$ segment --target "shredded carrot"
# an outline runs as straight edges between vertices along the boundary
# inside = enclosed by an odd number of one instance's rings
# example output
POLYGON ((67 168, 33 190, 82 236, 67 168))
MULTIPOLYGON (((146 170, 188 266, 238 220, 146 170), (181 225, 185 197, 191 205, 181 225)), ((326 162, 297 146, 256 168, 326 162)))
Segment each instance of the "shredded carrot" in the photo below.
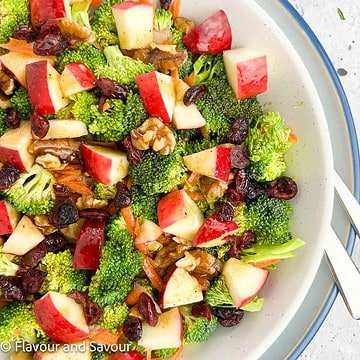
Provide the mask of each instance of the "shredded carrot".
POLYGON ((10 38, 9 42, 4 44, 0 44, 0 47, 14 52, 28 54, 34 55, 32 43, 28 43, 24 40, 20 40, 12 38, 10 38))
POLYGON ((150 256, 151 254, 151 253, 148 248, 146 243, 142 244, 135 244, 135 247, 138 251, 147 256, 150 256))
POLYGON ((127 341, 127 339, 123 331, 122 330, 121 328, 118 332, 118 336, 119 338, 118 343, 122 344, 123 343, 127 341))
POLYGON ((296 134, 295 133, 291 133, 289 137, 289 141, 293 143, 298 143, 299 141, 299 140, 296 134))
POLYGON ((254 263, 252 264, 255 266, 259 268, 265 268, 274 265, 278 264, 281 260, 277 259, 273 259, 271 260, 267 260, 254 263))
POLYGON ((190 86, 194 85, 195 79, 195 74, 193 71, 190 75, 184 78, 184 81, 190 86))
POLYGON ((184 348, 182 345, 177 351, 170 359, 171 360, 178 360, 182 354, 184 350, 184 348))
POLYGON ((193 191, 187 191, 187 193, 192 200, 197 202, 198 201, 202 200, 204 199, 204 195, 202 193, 193 191))
POLYGON ((181 6, 181 0, 172 0, 171 4, 170 5, 169 10, 173 15, 174 18, 176 18, 180 16, 181 6))
POLYGON ((121 211, 128 229, 130 233, 134 236, 135 235, 135 231, 136 221, 134 215, 130 206, 127 207, 123 208, 122 207, 121 211))
POLYGON ((89 339, 96 342, 96 343, 103 344, 117 344, 119 339, 119 336, 109 331, 102 328, 99 329, 90 331, 89 335, 89 339))
POLYGON ((143 287, 140 286, 135 288, 126 296, 125 301, 127 305, 132 306, 138 303, 140 296, 145 290, 143 287))
POLYGON ((161 291, 163 287, 163 282, 161 278, 155 269, 152 263, 154 262, 149 258, 150 257, 144 256, 143 260, 143 264, 142 266, 145 273, 149 279, 154 288, 155 288, 159 291, 161 291))
POLYGON ((173 80, 179 80, 179 75, 178 68, 174 69, 172 69, 171 72, 171 76, 173 80))
POLYGON ((8 304, 8 302, 4 300, 0 300, 0 309, 4 307, 8 304))
POLYGON ((102 4, 103 0, 92 0, 91 7, 92 9, 96 9, 98 7, 102 4))
POLYGON ((139 219, 136 219, 135 223, 134 232, 137 237, 140 234, 141 230, 141 224, 139 219))
POLYGON ((193 172, 192 172, 190 176, 189 176, 187 180, 187 184, 194 186, 198 184, 200 180, 201 176, 200 174, 193 172))

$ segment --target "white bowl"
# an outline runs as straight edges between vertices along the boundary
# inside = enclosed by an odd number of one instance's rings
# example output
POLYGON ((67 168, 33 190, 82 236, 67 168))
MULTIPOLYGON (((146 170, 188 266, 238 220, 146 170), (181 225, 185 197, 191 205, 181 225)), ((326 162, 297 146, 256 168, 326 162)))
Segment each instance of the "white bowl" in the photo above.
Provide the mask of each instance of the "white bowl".
POLYGON ((199 22, 219 9, 223 9, 229 17, 233 32, 233 47, 247 46, 263 52, 267 55, 269 67, 269 91, 259 98, 266 110, 278 110, 299 138, 299 143, 293 146, 288 157, 288 174, 296 179, 300 188, 299 195, 294 202, 293 236, 302 238, 307 244, 297 254, 295 258, 284 261, 272 275, 260 295, 266 296, 266 304, 260 313, 247 313, 239 326, 229 329, 219 328, 214 336, 205 344, 187 347, 183 358, 189 360, 202 359, 217 360, 223 356, 225 360, 258 359, 276 339, 289 323, 304 299, 314 278, 323 255, 327 232, 330 226, 333 203, 333 182, 332 177, 333 163, 329 132, 323 110, 315 87, 303 63, 286 36, 269 16, 252 0, 214 0, 210 2, 206 0, 183 0, 181 15, 199 22))

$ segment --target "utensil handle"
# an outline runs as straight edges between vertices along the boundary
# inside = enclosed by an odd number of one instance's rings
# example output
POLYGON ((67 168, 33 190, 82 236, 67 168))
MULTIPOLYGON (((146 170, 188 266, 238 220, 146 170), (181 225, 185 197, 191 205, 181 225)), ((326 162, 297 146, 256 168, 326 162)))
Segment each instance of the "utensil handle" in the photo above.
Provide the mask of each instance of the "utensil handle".
POLYGON ((360 272, 346 251, 336 233, 331 229, 329 233, 329 236, 325 250, 326 252, 328 262, 336 283, 347 307, 350 313, 355 320, 360 320, 360 272))
POLYGON ((338 172, 334 171, 334 182, 336 191, 341 202, 346 211, 355 230, 360 238, 360 205, 357 201, 354 196, 337 173, 338 172))

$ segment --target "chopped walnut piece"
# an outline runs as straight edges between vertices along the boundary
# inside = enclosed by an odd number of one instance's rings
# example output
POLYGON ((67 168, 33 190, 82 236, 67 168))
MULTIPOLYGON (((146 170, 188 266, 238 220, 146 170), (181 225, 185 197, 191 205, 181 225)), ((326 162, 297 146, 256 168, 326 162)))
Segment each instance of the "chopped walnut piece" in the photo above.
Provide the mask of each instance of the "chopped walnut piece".
POLYGON ((198 256, 197 258, 192 255, 187 251, 185 253, 185 257, 182 258, 176 262, 176 266, 179 268, 182 268, 190 272, 194 271, 200 264, 201 262, 201 260, 198 256))
POLYGON ((165 246, 160 250, 158 252, 155 257, 154 262, 156 267, 161 269, 165 269, 172 265, 178 260, 184 256, 185 252, 189 247, 182 244, 178 244, 175 242, 171 242, 171 243, 165 246))
POLYGON ((1 89, 0 92, 0 108, 5 110, 13 106, 10 100, 4 93, 1 89))
POLYGON ((155 117, 150 117, 139 127, 131 131, 131 139, 134 146, 136 148, 139 150, 146 150, 152 148, 156 152, 158 152, 163 155, 167 155, 174 150, 176 143, 175 137, 173 133, 162 121, 155 117))
POLYGON ((195 23, 192 21, 186 18, 182 17, 178 17, 174 20, 174 24, 175 28, 181 31, 186 34, 190 33, 195 27, 195 23))
POLYGON ((155 43, 161 45, 165 45, 172 44, 172 33, 170 29, 165 29, 161 31, 154 30, 153 33, 153 39, 155 43))
POLYGON ((4 70, 0 69, 0 88, 3 92, 6 95, 12 95, 15 89, 15 82, 4 70))
POLYGON ((228 187, 228 183, 220 180, 217 180, 206 177, 201 177, 200 182, 200 187, 203 194, 204 195, 209 199, 214 199, 223 197, 228 187))
POLYGON ((76 204, 77 208, 81 210, 86 209, 94 208, 95 209, 103 209, 107 207, 109 203, 105 200, 103 200, 95 199, 93 195, 89 195, 85 194, 78 198, 76 204))
POLYGON ((61 233, 71 242, 76 242, 80 234, 81 229, 83 224, 85 220, 84 219, 80 219, 75 223, 70 225, 60 230, 61 233))
POLYGON ((81 40, 81 41, 85 41, 91 43, 95 42, 95 36, 93 32, 88 28, 84 26, 82 26, 75 22, 67 19, 63 19, 58 22, 58 25, 62 33, 68 38, 69 38, 71 44, 75 42, 75 43, 81 40))
POLYGON ((42 155, 37 157, 35 161, 35 162, 43 167, 48 170, 61 170, 65 168, 66 166, 66 164, 61 163, 61 162, 59 158, 55 156, 50 154, 45 154, 47 155, 42 155))
POLYGON ((34 222, 37 227, 41 228, 42 231, 44 235, 49 235, 57 231, 57 228, 51 225, 49 221, 47 216, 44 215, 34 216, 34 222))

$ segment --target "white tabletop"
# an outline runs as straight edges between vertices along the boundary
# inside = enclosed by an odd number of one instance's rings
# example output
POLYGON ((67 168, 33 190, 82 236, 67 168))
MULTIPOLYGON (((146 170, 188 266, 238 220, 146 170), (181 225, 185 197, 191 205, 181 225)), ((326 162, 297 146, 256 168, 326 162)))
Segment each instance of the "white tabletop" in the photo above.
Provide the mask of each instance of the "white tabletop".
MULTIPOLYGON (((358 135, 360 134, 360 4, 359 0, 289 0, 308 23, 321 41, 339 74, 349 100, 357 127, 358 135), (346 20, 341 20, 338 8, 342 11, 346 20)), ((342 300, 339 295, 329 315, 321 328, 311 343, 300 358, 302 360, 360 360, 360 321, 353 320, 348 313, 342 300)), ((358 240, 353 258, 360 268, 360 243, 358 240)))

